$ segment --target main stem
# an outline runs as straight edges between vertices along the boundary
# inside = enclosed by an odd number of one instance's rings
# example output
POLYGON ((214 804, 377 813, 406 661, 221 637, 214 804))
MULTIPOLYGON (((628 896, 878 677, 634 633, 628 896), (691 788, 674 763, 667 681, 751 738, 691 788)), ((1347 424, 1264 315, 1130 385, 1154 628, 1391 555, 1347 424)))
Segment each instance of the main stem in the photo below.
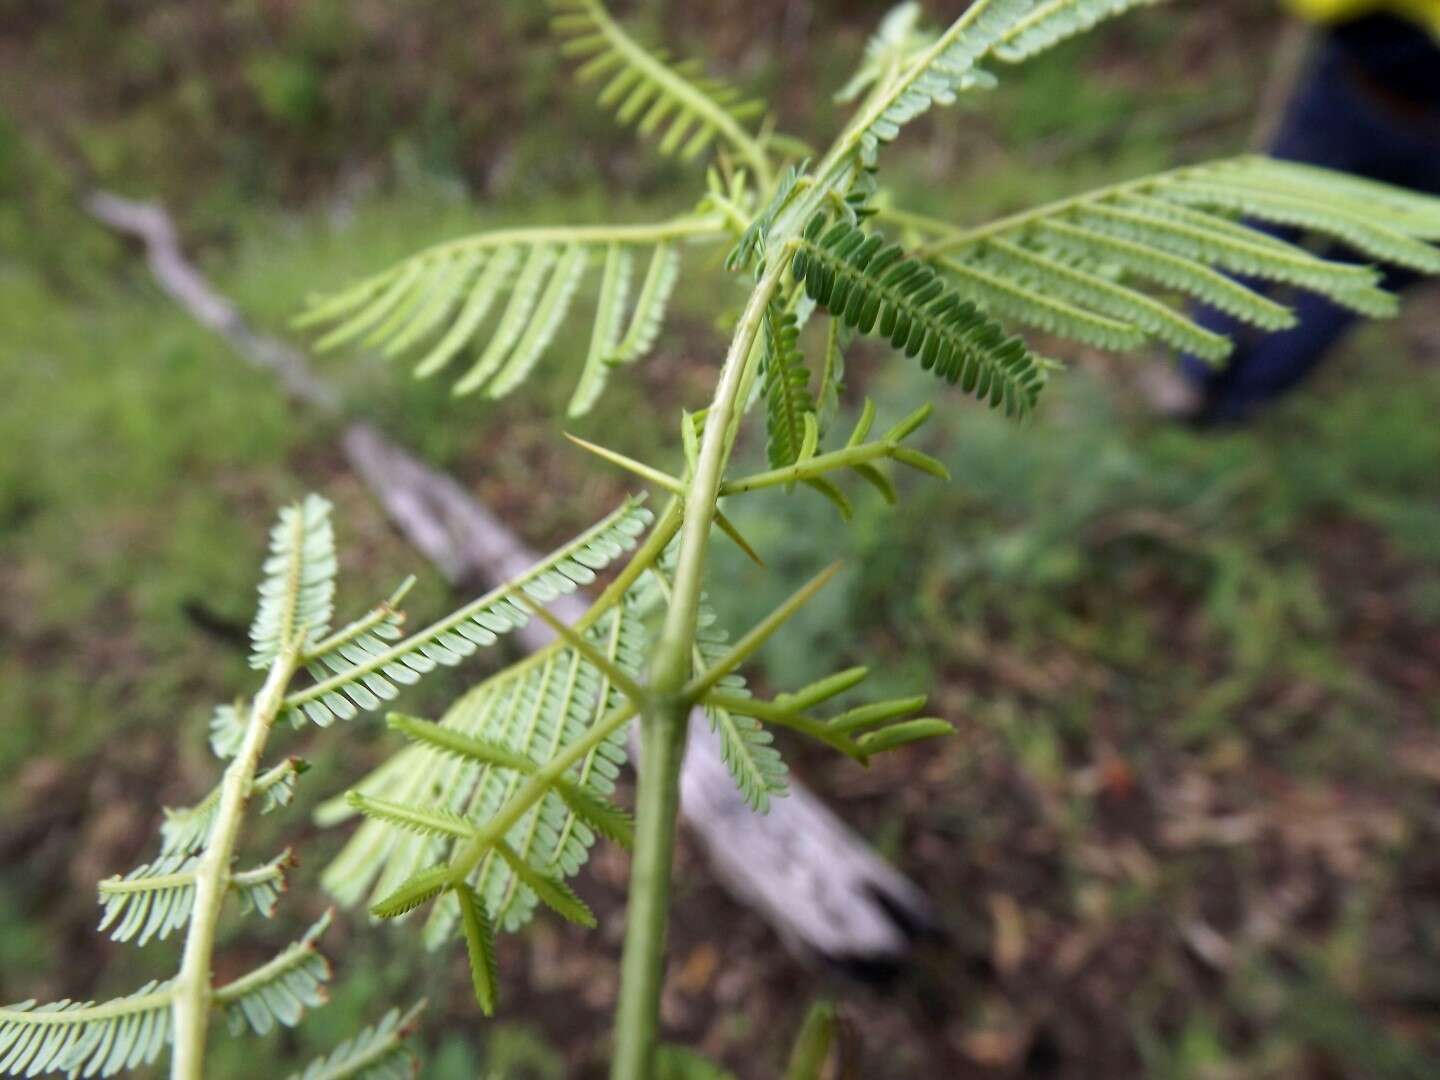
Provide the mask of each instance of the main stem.
POLYGON ((174 1040, 171 1072, 172 1080, 200 1080, 204 1073, 205 1050, 213 991, 211 968, 218 920, 230 879, 230 869, 247 801, 270 730, 283 705, 285 691, 297 665, 297 643, 285 647, 272 666, 264 684, 252 703, 242 745, 223 776, 221 796, 205 850, 196 867, 194 900, 180 971, 176 979, 173 1009, 174 1040))
POLYGON ((769 266, 752 293, 728 351, 706 422, 696 465, 685 496, 679 552, 670 605, 651 662, 649 686, 652 700, 642 713, 635 847, 630 883, 612 1080, 651 1080, 658 1029, 670 887, 670 875, 678 816, 680 776, 691 703, 681 694, 690 676, 708 538, 715 518, 717 499, 732 445, 732 426, 765 310, 782 280, 788 260, 783 251, 774 251, 769 266))

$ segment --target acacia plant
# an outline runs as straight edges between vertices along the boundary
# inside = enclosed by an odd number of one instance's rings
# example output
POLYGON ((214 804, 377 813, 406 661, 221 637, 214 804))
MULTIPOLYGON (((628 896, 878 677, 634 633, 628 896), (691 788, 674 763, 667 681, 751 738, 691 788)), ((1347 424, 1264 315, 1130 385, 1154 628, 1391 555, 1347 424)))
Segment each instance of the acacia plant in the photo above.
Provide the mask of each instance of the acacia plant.
MULTIPOLYGON (((316 944, 332 920, 329 911, 298 941, 249 973, 217 986, 212 979, 220 918, 227 896, 235 896, 242 911, 272 916, 295 861, 290 849, 250 869, 235 868, 248 810, 255 803, 261 815, 290 804, 307 763, 293 755, 265 768, 264 754, 277 727, 324 726, 376 708, 441 665, 452 666, 525 622, 531 605, 573 590, 634 545, 650 516, 631 501, 521 575, 412 634, 404 635, 402 602, 414 579, 353 621, 332 631, 337 560, 329 502, 313 495, 281 512, 273 529, 251 633, 251 666, 265 675, 251 698, 215 708, 210 725, 209 745, 218 758, 229 761, 219 785, 192 807, 166 810, 156 859, 99 883, 100 930, 139 946, 185 931, 180 965, 174 978, 148 983, 129 995, 103 1003, 64 1001, 41 1006, 30 1000, 0 1009, 0 1073, 31 1076, 54 1070, 77 1076, 108 1076, 154 1062, 169 1045, 174 1077, 202 1077, 212 1014, 223 1013, 232 1035, 297 1025, 306 1009, 323 1003, 331 969, 316 944)), ((394 1009, 297 1075, 301 1080, 386 1079, 410 1075, 413 1058, 403 1044, 420 1006, 403 1015, 394 1009)), ((576 785, 572 794, 582 820, 609 821, 601 800, 588 798, 576 785)), ((561 781, 557 790, 570 797, 572 787, 561 781)))
POLYGON ((1085 193, 983 225, 958 225, 904 210, 878 184, 880 154, 914 118, 995 84, 990 66, 1018 64, 1100 21, 1153 0, 978 0, 943 31, 925 28, 913 3, 886 16, 840 99, 855 105, 848 123, 823 153, 777 131, 764 105, 637 40, 595 0, 550 0, 554 30, 605 108, 682 160, 710 163, 694 211, 658 222, 505 229, 439 244, 311 306, 299 322, 326 329, 318 347, 357 346, 416 357, 419 377, 455 370, 455 393, 503 397, 527 381, 584 287, 595 297, 570 415, 588 412, 614 371, 639 360, 655 345, 690 249, 720 247, 742 303, 707 406, 680 416, 681 460, 669 469, 575 440, 660 493, 656 514, 635 497, 525 576, 403 641, 393 601, 327 637, 333 557, 321 502, 310 501, 283 514, 256 625, 256 661, 270 673, 251 701, 216 713, 215 749, 234 758, 219 791, 189 814, 170 817, 162 860, 102 887, 107 923, 143 937, 190 924, 179 977, 104 1006, 17 1007, 0 1014, 0 1070, 60 1068, 92 1075, 150 1059, 173 1037, 176 1076, 198 1076, 208 1009, 291 1022, 309 991, 255 997, 208 984, 216 914, 227 889, 265 909, 281 862, 238 874, 229 868, 247 795, 278 800, 299 767, 259 771, 260 752, 277 717, 307 717, 322 726, 375 708, 436 663, 453 663, 534 615, 552 623, 555 642, 471 688, 437 721, 392 713, 389 725, 411 743, 341 798, 320 807, 321 822, 365 818, 322 880, 334 897, 392 919, 428 906, 422 934, 432 947, 463 937, 479 1004, 488 1014, 499 997, 494 935, 524 925, 539 903, 585 925, 594 917, 568 884, 598 835, 634 847, 612 1075, 644 1080, 659 1067, 658 1016, 681 763, 692 709, 704 710, 737 785, 757 812, 784 791, 786 771, 770 735, 778 726, 818 740, 864 764, 872 755, 952 730, 916 697, 819 713, 821 706, 864 681, 863 667, 766 699, 746 689, 745 663, 833 574, 827 569, 731 644, 704 599, 712 530, 754 553, 720 508, 723 500, 807 486, 849 511, 846 477, 852 473, 895 502, 894 465, 945 478, 942 465, 906 442, 931 412, 929 401, 878 434, 868 399, 849 433, 838 432, 847 351, 854 337, 877 337, 966 395, 1023 420, 1061 365, 1038 355, 1010 326, 1113 351, 1159 342, 1221 363, 1231 346, 1185 314, 1187 298, 1212 305, 1264 330, 1292 325, 1293 313, 1256 283, 1313 290, 1368 316, 1396 310, 1373 264, 1332 261, 1249 223, 1256 220, 1343 243, 1365 259, 1432 273, 1440 268, 1440 201, 1327 171, 1253 156, 1190 166, 1085 193), (610 801, 631 721, 639 721, 642 755, 634 818, 610 801), (769 468, 735 476, 730 465, 746 416, 763 417, 769 468), (543 606, 613 565, 616 570, 578 621, 562 625, 543 606), (813 362, 802 351, 802 330, 823 317, 823 344, 813 362))

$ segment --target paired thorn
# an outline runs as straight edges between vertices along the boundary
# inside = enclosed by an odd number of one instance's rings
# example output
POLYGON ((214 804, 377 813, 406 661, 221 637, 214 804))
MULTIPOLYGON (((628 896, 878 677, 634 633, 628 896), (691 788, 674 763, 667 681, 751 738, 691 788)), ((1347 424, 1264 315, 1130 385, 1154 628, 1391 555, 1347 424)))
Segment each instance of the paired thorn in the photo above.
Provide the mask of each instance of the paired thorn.
POLYGON ((681 692, 682 699, 691 702, 697 701, 717 684, 721 678, 733 671, 750 657, 838 573, 842 564, 837 559, 794 593, 769 615, 733 644, 729 650, 704 672, 690 681, 681 692))
POLYGON ((715 523, 736 545, 745 555, 761 569, 765 569, 766 565, 761 557, 730 519, 717 509, 715 513, 715 523))
POLYGON ((515 596, 554 631, 556 635, 598 669, 637 706, 643 707, 650 697, 649 692, 590 642, 521 590, 515 596))
MULTIPOLYGON (((683 481, 663 471, 567 432, 564 436, 578 446, 627 471, 674 494, 683 496, 688 489, 683 481)), ((715 515, 715 522, 746 556, 763 569, 766 565, 758 553, 729 518, 717 508, 715 515)))
POLYGON ((567 432, 563 435, 573 443, 603 459, 675 494, 684 496, 687 489, 683 482, 667 473, 615 451, 567 432))

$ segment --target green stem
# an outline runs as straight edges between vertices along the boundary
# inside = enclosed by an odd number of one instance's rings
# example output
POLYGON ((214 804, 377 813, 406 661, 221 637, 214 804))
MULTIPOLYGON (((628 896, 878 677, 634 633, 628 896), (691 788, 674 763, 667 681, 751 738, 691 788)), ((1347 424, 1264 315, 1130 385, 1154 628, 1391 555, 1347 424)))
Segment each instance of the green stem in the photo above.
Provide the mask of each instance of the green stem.
POLYGON ((459 252, 520 245, 559 244, 597 245, 611 243, 645 246, 667 241, 723 237, 727 235, 727 218, 722 214, 686 215, 662 222, 627 225, 562 226, 535 226, 500 229, 444 243, 425 250, 407 261, 424 261, 451 256, 459 252))
POLYGON ((982 226, 967 229, 957 228, 937 219, 902 211, 885 211, 882 216, 897 223, 937 233, 939 237, 913 251, 915 258, 927 259, 952 251, 973 246, 991 238, 1023 229, 1035 222, 1055 217, 1084 204, 1095 203, 1120 195, 1144 193, 1149 189, 1183 177, 1195 169, 1191 165, 1159 174, 1124 181, 1075 195, 991 221, 982 226))
POLYGON ((652 709, 642 716, 635 849, 630 879, 615 1050, 611 1075, 614 1080, 651 1080, 656 1043, 663 972, 671 869, 679 802, 679 780, 686 740, 688 706, 677 700, 664 707, 652 709))
POLYGON ((786 206, 771 225, 768 266, 750 297, 727 354, 685 498, 683 522, 673 595, 653 654, 650 683, 652 700, 642 715, 642 759, 639 779, 636 848, 633 860, 612 1080, 651 1080, 656 1039, 679 779, 690 704, 684 692, 691 669, 705 555, 745 389, 754 372, 754 348, 766 308, 783 282, 799 229, 832 192, 843 191, 854 172, 863 132, 968 23, 968 12, 925 54, 871 97, 814 173, 814 185, 786 206))
POLYGON ((303 635, 296 635, 280 652, 252 704, 244 740, 222 779, 219 807, 204 852, 195 867, 195 897, 180 970, 174 983, 172 1080, 199 1080, 203 1075, 209 1015, 214 993, 211 972, 217 923, 230 881, 230 869, 245 810, 270 730, 283 707, 286 688, 295 671, 303 635))
POLYGON ((851 740, 830 730, 824 722, 804 714, 782 708, 772 703, 739 694, 713 690, 704 697, 705 702, 730 712, 753 717, 766 723, 785 727, 822 742, 853 759, 865 764, 865 757, 851 740))
POLYGON ((89 1006, 49 1011, 33 1009, 0 1008, 0 1023, 24 1025, 33 1028, 86 1024, 126 1016, 137 1016, 163 1005, 170 1005, 174 999, 174 985, 170 984, 145 995, 123 997, 89 1006))
POLYGON ((558 780, 593 749, 630 721, 638 711, 634 704, 628 702, 594 725, 582 739, 576 740, 531 775, 484 825, 475 831, 453 855, 449 864, 449 881, 457 885, 465 880, 485 856, 533 806, 542 800, 553 788, 558 780))
POLYGON ((755 474, 722 485, 721 494, 727 496, 778 486, 788 486, 800 481, 819 477, 834 471, 893 456, 899 444, 889 440, 865 443, 814 456, 804 461, 755 474))
POLYGON ((696 701, 714 687, 726 675, 735 670, 755 653, 822 588, 838 573, 841 564, 836 560, 797 590, 784 602, 738 640, 706 670, 698 674, 685 685, 681 695, 686 702, 696 701))
POLYGON ((731 432, 765 310, 780 285, 789 262, 788 248, 775 250, 767 269, 754 289, 732 339, 706 421, 702 441, 684 501, 679 553, 670 604, 653 655, 650 677, 651 702, 642 713, 635 852, 632 865, 612 1075, 613 1080, 650 1080, 657 1037, 670 881, 682 765, 690 701, 681 694, 690 675, 706 551, 732 441, 731 432))
POLYGON ((749 360, 769 301, 777 290, 790 261, 788 248, 775 252, 766 271, 752 292, 726 357, 713 402, 707 410, 705 430, 685 500, 678 558, 673 581, 674 593, 655 651, 650 685, 659 698, 678 693, 688 677, 708 540, 730 448, 729 438, 749 360))
POLYGON ((354 641, 388 620, 400 614, 400 605, 418 580, 412 575, 407 577, 388 599, 358 619, 311 646, 301 657, 300 666, 304 666, 354 641))
POLYGON ((420 643, 432 641, 468 621, 478 613, 508 597, 513 598, 520 595, 525 585, 547 573, 560 557, 572 554, 611 529, 615 523, 632 511, 636 504, 634 500, 630 500, 569 543, 532 567, 520 576, 470 602, 417 632, 339 673, 332 675, 290 695, 283 703, 290 708, 297 708, 311 701, 319 699, 358 679, 375 672, 415 651, 420 643))

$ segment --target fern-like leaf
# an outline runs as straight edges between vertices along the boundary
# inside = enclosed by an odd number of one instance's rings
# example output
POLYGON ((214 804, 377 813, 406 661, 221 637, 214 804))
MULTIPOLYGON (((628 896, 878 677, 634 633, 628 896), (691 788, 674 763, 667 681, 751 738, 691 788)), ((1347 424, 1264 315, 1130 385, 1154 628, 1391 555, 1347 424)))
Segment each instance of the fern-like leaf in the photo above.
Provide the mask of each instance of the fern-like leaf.
POLYGON ((555 790, 573 814, 577 822, 587 825, 598 834, 628 849, 634 846, 634 823, 631 814, 579 783, 563 779, 555 784, 555 790))
MULTIPOLYGON (((199 803, 187 808, 164 808, 165 820, 162 826, 162 855, 187 854, 200 850, 206 845, 220 803, 220 788, 216 787, 199 803)), ((309 769, 308 763, 297 757, 291 757, 256 777, 252 786, 252 796, 259 797, 261 813, 269 813, 290 803, 299 776, 309 769)))
MULTIPOLYGON (((523 265, 514 281, 505 309, 488 344, 470 369, 455 385, 455 394, 465 394, 485 384, 507 361, 525 334, 557 258, 557 251, 554 245, 538 243, 528 247, 523 265)), ((568 297, 569 289, 561 278, 561 291, 568 297)))
POLYGON ((459 815, 446 810, 422 807, 370 797, 358 792, 350 792, 349 797, 350 804, 367 817, 393 827, 421 835, 439 838, 468 839, 474 835, 476 828, 459 815))
MULTIPOLYGON (((495 766, 528 776, 536 771, 536 764, 526 757, 488 740, 467 735, 442 725, 407 716, 393 715, 389 719, 389 726, 414 740, 447 755, 481 766, 495 766)), ((554 789, 579 819, 603 836, 628 848, 633 842, 633 824, 626 812, 577 782, 563 779, 555 782, 554 789)), ((439 834, 464 835, 453 832, 456 817, 441 818, 438 828, 418 829, 439 834)), ((384 816, 366 809, 371 801, 357 793, 349 797, 352 805, 373 817, 384 816)), ((398 826, 405 827, 403 821, 394 821, 398 826)))
POLYGON ((113 925, 111 939, 119 941, 135 940, 142 947, 153 937, 162 939, 188 922, 194 900, 194 856, 162 856, 151 863, 138 866, 123 877, 113 877, 100 882, 98 888, 103 911, 97 930, 104 931, 113 925))
POLYGON ((260 604, 250 632, 252 646, 251 667, 259 669, 269 668, 282 648, 302 626, 309 638, 325 634, 333 611, 334 579, 337 568, 333 530, 330 520, 331 503, 316 495, 309 495, 302 503, 282 509, 271 535, 270 554, 263 566, 265 577, 260 587, 260 604))
MULTIPOLYGON (((785 795, 788 790, 788 768, 773 744, 773 735, 752 717, 727 709, 707 705, 704 711, 720 739, 722 759, 746 802, 758 813, 768 812, 771 798, 785 795)), ((729 634, 719 623, 714 612, 703 597, 697 628, 694 660, 698 675, 727 653, 729 634)), ((748 697, 749 693, 744 676, 735 671, 719 679, 717 686, 734 695, 748 697)))
MULTIPOLYGON (((103 911, 98 931, 113 927, 110 936, 117 941, 135 940, 142 947, 152 938, 163 939, 188 922, 194 903, 195 857, 180 855, 162 855, 151 863, 138 866, 123 877, 116 876, 100 882, 98 888, 103 911)), ((267 864, 230 875, 230 885, 246 910, 255 910, 268 919, 272 915, 275 904, 286 885, 286 871, 296 863, 289 849, 267 864)))
POLYGON ((211 718, 209 742, 213 753, 222 759, 231 757, 238 752, 246 731, 246 718, 242 705, 237 703, 217 706, 211 718))
POLYGON ((756 262, 764 262, 766 241, 776 219, 797 193, 799 182, 804 174, 808 163, 795 163, 788 168, 768 201, 753 218, 727 256, 725 263, 726 269, 732 272, 738 272, 756 262))
POLYGON ((1002 36, 994 51, 996 58, 1008 63, 1019 63, 1049 49, 1065 40, 1090 30, 1099 23, 1139 7, 1156 4, 1162 0, 1039 0, 1028 14, 1013 24, 1002 36))
POLYGON ((680 254, 672 242, 663 241, 655 244, 648 269, 624 334, 606 361, 612 366, 630 363, 648 354, 659 334, 667 307, 680 273, 680 254))
POLYGON ((298 861, 290 849, 286 850, 268 863, 247 870, 235 872, 230 876, 230 886, 239 899, 243 910, 253 911, 268 919, 272 917, 279 898, 288 888, 287 871, 297 865, 298 861))
MULTIPOLYGON (((1110 350, 1121 351, 1136 348, 1146 341, 1145 332, 1136 324, 1093 309, 1107 306, 1092 293, 1088 296, 1089 308, 1063 294, 1042 291, 1032 286, 1024 269, 1018 268, 1008 273, 995 264, 978 265, 958 260, 946 260, 941 264, 950 274, 959 290, 971 296, 983 307, 1000 318, 1024 323, 1060 337, 1110 350)), ((1027 253, 1023 250, 1015 254, 1018 262, 1023 263, 1027 253)), ((1163 315, 1156 321, 1165 322, 1163 315)))
POLYGON ((529 758, 492 741, 462 733, 446 726, 398 714, 392 714, 388 719, 389 726, 410 738, 446 754, 481 765, 493 765, 526 775, 533 773, 537 766, 529 758))
POLYGON ((1294 314, 1286 308, 1215 271, 1178 256, 1077 224, 1057 220, 1042 226, 1042 236, 1057 247, 1069 250, 1078 259, 1097 258, 1138 279, 1147 279, 1174 291, 1209 297, 1214 305, 1245 322, 1270 331, 1285 329, 1295 324, 1294 314))
POLYGON ((771 797, 786 794, 788 770, 778 751, 773 746, 773 736, 754 718, 719 707, 707 706, 706 714, 720 739, 722 759, 745 800, 758 813, 768 812, 771 797))
POLYGON ((893 141, 904 126, 934 106, 953 104, 963 91, 994 86, 994 77, 978 66, 989 56, 1011 63, 1020 62, 1101 21, 1155 0, 976 0, 952 25, 939 35, 929 35, 915 26, 915 16, 903 7, 881 29, 855 83, 845 89, 852 96, 873 83, 878 87, 852 128, 858 133, 862 161, 872 163, 880 145, 893 141))
POLYGON ((545 355, 594 264, 601 266, 590 348, 571 407, 572 416, 586 412, 602 392, 610 367, 640 359, 654 346, 679 272, 681 243, 721 239, 725 234, 725 217, 716 213, 698 213, 652 224, 502 229, 436 245, 340 293, 313 301, 295 325, 333 327, 315 343, 320 351, 356 344, 379 348, 387 356, 417 355, 416 377, 429 377, 443 370, 474 346, 474 355, 454 386, 457 395, 481 391, 493 399, 509 393, 528 379, 545 355), (625 286, 637 253, 650 253, 649 270, 627 319, 625 286))
POLYGON ((415 874, 383 899, 371 905, 371 915, 381 919, 394 919, 405 915, 455 887, 449 866, 441 865, 415 874))
POLYGON ((597 924, 594 915, 580 897, 561 879, 537 871, 505 842, 497 844, 497 851, 513 872, 518 880, 535 893, 538 898, 554 911, 569 921, 591 929, 597 924))
POLYGON ((923 29, 919 24, 923 7, 915 0, 898 5, 885 15, 874 33, 867 42, 861 64, 852 78, 834 97, 837 102, 846 103, 856 100, 867 88, 884 82, 902 70, 935 41, 936 35, 923 29))
POLYGON ((302 937, 266 963, 214 991, 214 1002, 225 1012, 231 1035, 238 1035, 248 1028, 258 1035, 268 1034, 277 1024, 293 1028, 300 1020, 306 1008, 318 1007, 327 1001, 325 986, 331 976, 330 963, 318 952, 317 940, 329 927, 333 915, 327 911, 302 937))
POLYGON ((618 245, 610 244, 606 252, 591 339, 579 382, 566 411, 572 417, 584 415, 591 409, 601 393, 615 359, 633 264, 632 254, 618 245))
POLYGON ((339 651, 363 640, 367 648, 375 646, 377 641, 392 641, 401 638, 405 615, 401 605, 416 581, 413 575, 406 578, 391 595, 364 615, 328 636, 312 644, 302 655, 302 660, 310 664, 330 653, 339 651))
MULTIPOLYGON (((510 285, 522 253, 518 246, 504 246, 493 252, 484 263, 484 268, 471 283, 461 280, 454 281, 455 295, 451 302, 455 315, 445 333, 421 357, 415 367, 416 378, 426 378, 445 368, 471 341, 500 296, 510 285)), ((460 255, 458 259, 469 263, 468 255, 460 255)))
POLYGON ((929 265, 906 256, 899 244, 887 244, 883 236, 842 220, 832 223, 819 213, 808 224, 795 252, 793 270, 811 298, 864 335, 876 331, 909 356, 918 356, 924 368, 1012 415, 1023 415, 1032 409, 1044 381, 1044 369, 1019 339, 1007 336, 998 323, 946 285, 929 265))
POLYGON ((766 113, 764 101, 745 98, 739 90, 701 74, 699 65, 692 61, 672 62, 663 50, 645 48, 608 14, 600 0, 550 0, 553 29, 563 38, 562 53, 582 62, 576 76, 582 83, 605 79, 597 100, 602 107, 612 109, 622 125, 635 124, 641 135, 657 137, 660 153, 691 161, 706 151, 718 138, 762 175, 766 172, 764 151, 758 139, 747 130, 745 125, 766 113))
POLYGON ((866 668, 853 668, 822 679, 795 692, 780 695, 768 703, 721 685, 707 692, 703 700, 708 707, 723 709, 747 718, 788 727, 824 743, 863 763, 872 755, 937 736, 953 734, 953 725, 934 717, 913 717, 927 701, 924 696, 878 701, 854 708, 824 721, 809 714, 813 706, 855 687, 868 676, 866 668))
POLYGON ((798 345, 799 332, 794 314, 783 313, 776 302, 767 309, 765 322, 764 381, 768 438, 767 455, 770 465, 776 468, 792 464, 798 459, 806 432, 805 416, 815 414, 815 406, 809 391, 809 373, 798 345))
POLYGON ((1250 181, 1278 186, 1288 191, 1324 201, 1339 199, 1351 205, 1369 206, 1373 220, 1409 235, 1428 240, 1440 240, 1440 202, 1432 196, 1409 191, 1387 183, 1302 163, 1252 156, 1243 158, 1229 166, 1242 168, 1250 181))
POLYGON ((68 1076, 107 1077, 153 1063, 171 1039, 173 985, 168 982, 150 982, 131 995, 103 1003, 63 1001, 42 1005, 27 1001, 0 1008, 0 1074, 34 1076, 47 1072, 65 1072, 68 1076))
POLYGON ((596 573, 632 547, 653 516, 638 500, 629 500, 586 532, 555 551, 522 576, 476 600, 408 638, 390 643, 377 629, 349 639, 310 662, 314 684, 290 693, 285 705, 297 719, 300 713, 322 726, 375 709, 398 695, 396 684, 413 684, 439 665, 452 666, 526 622, 530 616, 522 596, 543 604, 593 581, 596 573))
MULTIPOLYGON (((476 376, 474 383, 467 384, 464 380, 456 387, 457 392, 483 383, 490 370, 494 370, 494 377, 486 388, 487 397, 501 398, 527 379, 544 350, 548 347, 566 314, 586 265, 587 251, 581 245, 571 243, 555 259, 555 266, 545 290, 539 297, 533 309, 527 313, 524 331, 510 353, 494 368, 485 368, 485 374, 476 376)), ((598 317, 603 319, 607 313, 602 311, 598 317)))
POLYGON ((1253 156, 1138 179, 1068 199, 967 231, 901 213, 894 218, 930 240, 920 251, 937 260, 957 289, 998 316, 1035 326, 1059 336, 1109 349, 1128 349, 1150 338, 1214 361, 1225 358, 1232 345, 1165 301, 1165 294, 1176 294, 1213 306, 1264 330, 1292 326, 1294 315, 1283 306, 1232 275, 1306 288, 1365 315, 1382 316, 1395 312, 1395 299, 1380 288, 1380 273, 1372 267, 1332 261, 1235 219, 1239 213, 1277 225, 1296 226, 1354 247, 1365 254, 1422 271, 1440 271, 1440 249, 1428 242, 1440 234, 1440 201, 1370 181, 1360 182, 1323 170, 1253 156))
POLYGON ((904 126, 936 105, 951 105, 962 91, 993 85, 993 79, 977 65, 1013 25, 1032 8, 1034 0, 978 0, 924 51, 915 56, 888 84, 886 90, 870 102, 868 111, 859 120, 862 155, 872 162, 879 145, 893 141, 904 126))
POLYGON ((340 1043, 328 1054, 311 1062, 302 1072, 292 1074, 289 1080, 410 1080, 415 1076, 417 1063, 405 1040, 414 1032, 418 1016, 426 1004, 422 1001, 403 1015, 396 1009, 390 1010, 377 1024, 365 1027, 356 1035, 340 1043))
MULTIPOLYGON (((391 724, 416 742, 358 785, 359 805, 397 807, 474 831, 485 824, 523 781, 625 700, 600 670, 576 650, 559 643, 486 680, 458 701, 437 724, 399 716, 391 724)), ((504 837, 505 845, 534 872, 555 880, 574 875, 583 864, 597 833, 629 839, 629 818, 607 801, 625 756, 623 734, 617 731, 568 772, 504 837)), ((390 898, 405 883, 448 859, 462 839, 443 828, 415 830, 374 816, 364 822, 321 878, 326 889, 343 903, 354 904, 369 895, 372 903, 390 898)), ((604 614, 586 633, 586 640, 612 664, 634 678, 642 670, 646 639, 645 616, 656 600, 647 574, 619 606, 604 614)), ((540 896, 502 854, 491 852, 468 878, 497 929, 514 930, 528 920, 540 896)), ((433 909, 425 933, 427 944, 440 945, 455 931, 460 913, 454 895, 443 895, 433 909)), ((326 804, 321 820, 331 824, 354 812, 357 802, 326 804)), ((437 896, 450 884, 442 865, 438 889, 425 899, 437 896)))
MULTIPOLYGON (((1369 200, 1335 193, 1317 194, 1282 177, 1272 178, 1269 169, 1257 169, 1249 161, 1209 169, 1196 169, 1175 179, 1165 192, 1171 200, 1183 204, 1240 213, 1250 217, 1334 237, 1365 256, 1427 274, 1440 273, 1440 250, 1408 231, 1412 227, 1403 215, 1389 216, 1371 206, 1369 200)), ((1425 219, 1418 216, 1414 226, 1423 238, 1430 230, 1425 219)))
MULTIPOLYGON (((1037 294, 1058 299, 1124 326, 1122 347, 1132 347, 1136 338, 1152 338, 1204 358, 1217 361, 1227 356, 1231 346, 1227 338, 1204 328, 1163 301, 1119 281, 1104 269, 1091 266, 1063 251, 1043 251, 997 238, 988 247, 988 257, 979 268, 1026 290, 1025 302, 1037 294)), ((1012 317, 1036 325, 1046 325, 1031 310, 1019 305, 1011 310, 1012 317)), ((947 259, 940 265, 956 274, 958 286, 970 265, 947 259)), ((1099 334, 1076 337, 1097 345, 1105 344, 1099 334)))
POLYGON ((468 883, 463 883, 456 889, 456 897, 472 975, 472 983, 477 1001, 486 1015, 493 1015, 498 998, 498 966, 493 925, 482 901, 468 883))

